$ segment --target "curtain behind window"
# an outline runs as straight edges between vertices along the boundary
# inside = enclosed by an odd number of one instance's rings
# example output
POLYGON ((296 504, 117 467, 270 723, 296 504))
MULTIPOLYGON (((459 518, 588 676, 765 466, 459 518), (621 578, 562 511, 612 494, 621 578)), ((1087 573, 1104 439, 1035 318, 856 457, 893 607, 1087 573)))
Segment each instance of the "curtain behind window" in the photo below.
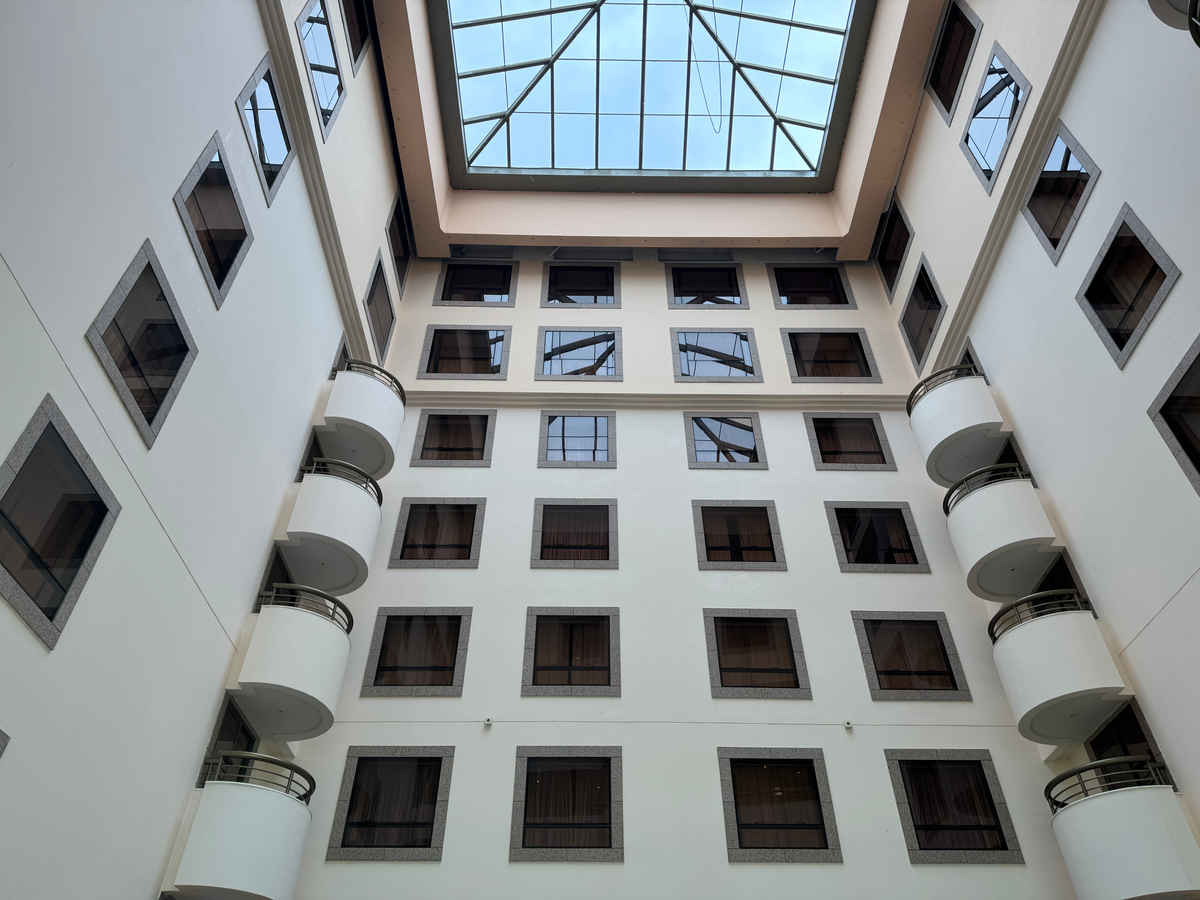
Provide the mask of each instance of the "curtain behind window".
POLYGON ((730 508, 726 507, 704 507, 702 513, 708 561, 775 562, 775 556, 767 508, 758 507, 730 508))
POLYGON ((828 847, 813 761, 730 760, 740 848, 781 848, 824 849, 828 847))
POLYGON ((342 842, 342 847, 431 847, 433 824, 440 776, 441 759, 437 757, 381 758, 359 757, 342 842))
POLYGON ((559 506, 545 505, 543 511, 541 560, 609 560, 609 526, 607 506, 559 506))
POLYGON ((451 460, 482 460, 484 456, 485 441, 488 422, 488 415, 430 415, 427 420, 426 430, 420 459, 451 460))
POLYGON ((934 621, 871 620, 864 623, 880 686, 883 690, 954 690, 956 685, 943 644, 938 624, 934 621))
POLYGON ((920 849, 1005 850, 1006 844, 981 763, 977 761, 949 761, 901 760, 900 766, 920 849))
POLYGON ((886 463, 872 419, 814 419, 813 423, 822 459, 824 463, 852 463, 881 464, 886 463))
POLYGON ((410 508, 401 554, 401 559, 470 559, 476 509, 475 505, 423 504, 414 504, 410 508))
POLYGON ((529 758, 527 765, 525 816, 523 846, 528 847, 582 847, 611 848, 610 782, 610 760, 606 758, 529 758))
POLYGON ((722 687, 798 688, 793 649, 786 619, 781 618, 716 618, 714 622, 722 687))
POLYGON ((836 515, 848 563, 855 564, 881 564, 914 565, 918 562, 909 537, 902 511, 898 509, 864 509, 838 508, 836 515))
POLYGON ((452 685, 462 619, 458 616, 415 616, 390 616, 387 620, 374 683, 378 685, 452 685))
POLYGON ((607 616, 588 617, 580 616, 537 616, 533 685, 608 685, 610 681, 609 621, 607 616))
POLYGON ((790 334, 794 357, 799 374, 808 377, 868 377, 871 375, 858 333, 833 333, 811 332, 790 334))

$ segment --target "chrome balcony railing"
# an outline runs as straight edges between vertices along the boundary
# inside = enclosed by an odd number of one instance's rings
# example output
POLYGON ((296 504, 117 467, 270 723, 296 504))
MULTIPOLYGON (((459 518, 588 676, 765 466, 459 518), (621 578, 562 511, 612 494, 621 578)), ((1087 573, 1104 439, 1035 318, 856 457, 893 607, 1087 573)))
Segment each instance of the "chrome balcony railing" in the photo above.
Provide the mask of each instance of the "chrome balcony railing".
POLYGON ((982 374, 974 364, 965 364, 940 369, 918 382, 910 394, 906 404, 906 411, 911 417, 913 409, 919 400, 935 388, 955 379, 967 377, 976 377, 982 374))
POLYGON ((1188 8, 1188 23, 1190 33, 1195 43, 1200 47, 1200 0, 1190 0, 1188 8))
POLYGON ((381 367, 365 361, 356 359, 347 359, 344 364, 334 371, 334 378, 338 371, 344 370, 366 375, 372 377, 386 385, 398 395, 403 403, 407 406, 406 393, 399 380, 391 373, 381 367))
POLYGON ((283 606, 301 609, 329 619, 349 634, 353 627, 353 616, 347 607, 335 597, 314 588, 288 583, 274 583, 271 591, 264 591, 259 596, 259 606, 283 606))
POLYGON ((1095 761, 1069 769, 1052 779, 1045 788, 1044 795, 1053 814, 1074 802, 1101 793, 1125 788, 1171 784, 1164 764, 1147 755, 1117 757, 1095 761))
POLYGON ((245 751, 223 751, 205 761, 204 781, 222 781, 254 784, 280 791, 307 804, 315 791, 316 783, 314 778, 304 769, 288 761, 267 755, 245 751))
POLYGON ((983 487, 999 481, 1031 478, 1030 473, 1019 463, 1004 463, 984 467, 970 473, 949 488, 943 502, 944 513, 948 516, 951 510, 965 497, 983 487))
POLYGON ((1076 589, 1061 589, 1035 593, 1005 604, 989 622, 988 633, 993 645, 1004 634, 1021 624, 1039 617, 1065 612, 1082 611, 1092 611, 1091 602, 1076 589))
POLYGON ((316 457, 302 467, 301 474, 314 474, 334 476, 355 484, 371 494, 381 507, 383 500, 382 492, 377 482, 368 473, 354 465, 340 460, 330 458, 316 457))

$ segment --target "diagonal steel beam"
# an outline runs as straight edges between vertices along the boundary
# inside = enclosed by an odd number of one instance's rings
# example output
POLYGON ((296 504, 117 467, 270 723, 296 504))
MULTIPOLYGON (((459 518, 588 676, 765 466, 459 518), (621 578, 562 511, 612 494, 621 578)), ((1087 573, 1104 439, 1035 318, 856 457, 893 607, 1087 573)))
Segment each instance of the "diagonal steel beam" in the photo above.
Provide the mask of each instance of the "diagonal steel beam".
POLYGON ((496 16, 465 21, 451 25, 452 30, 494 24, 499 24, 517 20, 557 14, 587 9, 593 6, 593 1, 566 6, 549 8, 504 14, 496 16))
POLYGON ((792 71, 780 68, 772 67, 750 62, 741 62, 740 65, 744 68, 813 82, 833 86, 837 84, 836 79, 792 71))
POLYGON ((818 25, 754 13, 743 10, 715 7, 707 7, 708 10, 719 14, 728 15, 759 21, 839 36, 845 36, 845 29, 818 25))
POLYGON ((504 73, 519 69, 545 65, 550 58, 539 58, 530 60, 515 62, 493 67, 466 71, 458 74, 459 81, 487 75, 504 73))

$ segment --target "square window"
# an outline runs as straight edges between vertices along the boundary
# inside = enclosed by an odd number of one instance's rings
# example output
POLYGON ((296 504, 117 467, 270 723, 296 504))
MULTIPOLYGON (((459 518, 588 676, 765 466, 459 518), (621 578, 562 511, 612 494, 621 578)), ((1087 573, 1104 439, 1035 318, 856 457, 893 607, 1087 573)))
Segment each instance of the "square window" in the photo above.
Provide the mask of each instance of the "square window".
POLYGON ((838 470, 896 470, 879 413, 845 413, 829 416, 806 413, 805 419, 816 468, 838 470))
POLYGON ((395 320, 394 310, 386 282, 380 254, 376 260, 373 277, 364 302, 367 318, 373 338, 378 360, 381 365, 385 362, 386 354, 395 320))
POLYGON ((459 697, 462 693, 472 611, 471 607, 383 607, 378 610, 360 694, 365 697, 436 696, 459 697))
POLYGON ((270 54, 268 52, 240 95, 237 102, 243 125, 268 206, 270 206, 295 155, 289 135, 289 127, 286 112, 279 101, 270 54))
POLYGON ((940 292, 929 271, 926 259, 923 254, 912 289, 900 319, 901 329, 915 369, 920 372, 931 348, 934 335, 946 308, 940 298, 940 292))
POLYGON ((616 462, 615 411, 596 412, 590 411, 543 410, 541 415, 538 467, 584 468, 588 467, 615 468, 616 462))
POLYGON ((405 498, 402 503, 388 568, 477 568, 486 501, 482 498, 405 498))
POLYGON ((342 10, 345 23, 353 70, 355 75, 364 57, 364 51, 368 44, 372 33, 372 26, 373 22, 365 0, 341 0, 342 10))
POLYGON ((692 428, 689 438, 690 462, 729 466, 765 463, 765 459, 760 459, 756 417, 752 415, 745 416, 727 415, 685 415, 692 428))
POLYGON ((535 500, 533 543, 531 555, 531 568, 618 568, 615 499, 589 500, 539 499, 535 500))
POLYGON ((951 700, 970 701, 971 697, 945 614, 938 612, 875 612, 851 611, 872 700, 951 700))
POLYGON ((622 379, 621 355, 621 332, 620 328, 605 330, 573 330, 567 331, 551 330, 542 325, 538 332, 539 358, 534 380, 601 380, 618 381, 622 379))
POLYGON ((961 88, 966 69, 973 52, 982 23, 964 3, 952 2, 949 6, 935 54, 928 84, 928 88, 947 124, 951 121, 961 88))
POLYGON ((814 308, 855 308, 845 275, 839 265, 824 266, 786 267, 768 266, 777 308, 801 307, 814 308))
POLYGON ((602 305, 616 307, 620 305, 616 282, 616 268, 612 266, 569 266, 548 264, 546 268, 546 288, 543 292, 543 306, 559 306, 564 307, 602 305))
POLYGON ((708 501, 692 500, 699 566, 704 569, 786 570, 786 564, 779 535, 779 526, 773 501, 708 501))
POLYGON ((671 305, 696 307, 711 306, 746 306, 744 292, 741 286, 740 268, 736 266, 668 266, 671 292, 671 305))
POLYGON ((472 305, 513 306, 515 294, 515 270, 512 264, 444 263, 443 270, 435 297, 435 305, 472 305))
POLYGON ((509 861, 623 862, 623 837, 621 777, 621 747, 534 747, 518 746, 509 861))
POLYGON ((1022 213, 1051 259, 1056 264, 1091 192, 1100 173, 1098 168, 1060 121, 1048 154, 1041 171, 1031 188, 1022 213))
POLYGON ((987 67, 961 141, 961 146, 969 162, 990 195, 995 182, 995 177, 1010 144, 1031 88, 1029 84, 997 42, 992 49, 989 63, 987 67))
POLYGON ((839 560, 843 572, 929 572, 919 541, 915 540, 915 528, 908 505, 895 503, 848 505, 833 504, 826 502, 826 508, 834 528, 839 560))
POLYGON ((811 382, 869 381, 877 382, 881 380, 876 371, 864 329, 843 330, 833 329, 781 329, 787 355, 792 381, 796 383, 811 382))
POLYGON ((511 326, 470 328, 458 328, 430 325, 427 330, 417 378, 436 378, 504 380, 506 376, 511 326))
POLYGON ((490 467, 495 428, 496 410, 483 410, 423 409, 418 425, 411 466, 449 466, 490 467))
POLYGON ((912 229, 897 199, 894 198, 891 206, 881 219, 879 235, 876 242, 875 260, 890 301, 895 290, 911 241, 912 229))
POLYGON ((619 611, 615 608, 569 608, 529 607, 527 615, 524 668, 522 680, 522 696, 620 696, 619 611))
POLYGON ((671 328, 671 334, 676 382, 709 382, 746 381, 759 382, 763 380, 759 368, 757 351, 752 330, 728 331, 713 329, 685 329, 671 328))
POLYGON ((327 0, 311 0, 296 21, 296 26, 299 36, 323 139, 326 139, 344 99, 345 94, 338 61, 336 47, 327 10, 327 0))
POLYGON ((786 618, 717 617, 714 621, 721 686, 749 688, 798 688, 799 684, 786 618))

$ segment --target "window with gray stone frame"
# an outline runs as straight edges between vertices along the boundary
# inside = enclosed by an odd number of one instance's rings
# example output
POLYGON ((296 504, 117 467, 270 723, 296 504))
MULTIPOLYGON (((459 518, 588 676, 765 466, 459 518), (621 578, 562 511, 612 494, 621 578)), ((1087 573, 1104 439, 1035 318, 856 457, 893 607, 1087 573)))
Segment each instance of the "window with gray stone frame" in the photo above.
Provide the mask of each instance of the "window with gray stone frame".
POLYGON ((763 377, 753 329, 691 328, 670 328, 673 363, 674 381, 682 383, 762 383, 763 377))
POLYGON ((1076 300, 1107 350, 1119 368, 1123 368, 1180 275, 1180 270, 1128 205, 1124 203, 1076 295, 1076 300))
POLYGON ((810 700, 812 695, 795 609, 729 608, 705 608, 703 612, 711 695, 714 699, 777 699, 810 700))
POLYGON ((151 243, 146 239, 85 335, 147 447, 152 447, 199 352, 151 243))
POLYGON ((379 607, 377 614, 360 693, 361 697, 458 697, 462 695, 473 607, 379 607), (448 641, 454 636, 453 647, 448 641))
POLYGON ((825 508, 840 568, 843 573, 929 573, 930 569, 909 504, 905 502, 881 501, 825 501, 825 508), (894 511, 876 516, 871 511, 894 511))
POLYGON ((616 414, 614 410, 542 410, 540 414, 538 468, 617 468, 616 414))
POLYGON ((619 697, 621 693, 619 607, 528 607, 521 696, 619 697))
POLYGON ((440 861, 442 857, 455 748, 451 746, 386 746, 352 745, 348 749, 326 855, 326 861, 440 861), (388 823, 399 822, 403 825, 377 825, 380 820, 388 823), (360 770, 371 777, 359 779, 360 770), (433 782, 433 771, 436 766, 436 788, 433 782))
POLYGON ((773 748, 717 747, 728 862, 801 863, 839 863, 843 861, 823 752, 821 748, 773 748), (768 788, 764 776, 771 780, 768 788))
POLYGON ((897 467, 879 413, 841 412, 817 413, 805 412, 804 419, 815 468, 819 470, 860 471, 895 471, 897 467))
POLYGON ((511 308, 515 306, 519 261, 506 262, 491 260, 466 261, 457 260, 443 260, 432 302, 434 306, 463 307, 511 308))
POLYGON ((345 99, 345 88, 342 78, 332 23, 328 10, 329 3, 336 0, 309 0, 295 23, 309 80, 318 123, 323 142, 327 140, 329 133, 345 99))
POLYGON ((1024 860, 990 752, 986 750, 964 749, 884 749, 910 862, 916 864, 1024 864, 1024 860), (904 764, 911 762, 927 767, 947 766, 941 791, 936 777, 922 779, 925 785, 932 788, 933 799, 942 798, 941 809, 952 812, 953 821, 939 822, 910 797, 903 772, 904 764), (964 800, 968 802, 978 800, 982 815, 972 815, 964 800), (956 786, 967 791, 965 798, 944 795, 956 786), (974 843, 976 848, 964 849, 955 844, 974 843), (999 845, 994 849, 983 849, 989 843, 999 845), (980 797, 980 786, 987 793, 986 798, 980 797), (991 828, 974 828, 984 823, 991 828), (986 837, 969 837, 986 833, 986 837), (939 839, 938 832, 946 836, 939 839))
POLYGON ((416 378, 421 379, 506 380, 513 326, 478 326, 428 325, 416 378))
POLYGON ((347 45, 350 51, 353 75, 356 76, 370 44, 373 30, 373 19, 365 0, 341 0, 342 16, 347 36, 347 45))
POLYGON ((122 508, 51 395, 46 394, 0 468, 0 595, 49 649, 53 649, 77 603, 122 508))
POLYGON ((1193 488, 1200 494, 1200 361, 1200 337, 1189 349, 1147 411, 1152 421, 1193 488))
POLYGON ((420 497, 403 497, 388 564, 388 568, 478 568, 486 502, 486 498, 420 497))
POLYGON ((621 309, 621 267, 619 262, 584 262, 548 262, 544 264, 540 298, 542 308, 579 309, 621 309))
POLYGON ((516 758, 509 856, 509 862, 624 862, 622 772, 622 748, 618 746, 522 746, 516 747, 516 758), (557 821, 547 821, 545 798, 538 794, 538 781, 528 779, 531 764, 542 767, 562 780, 581 779, 607 768, 609 776, 607 806, 605 811, 604 798, 579 795, 569 809, 558 810, 557 821), (554 832, 566 833, 575 832, 576 838, 591 831, 593 846, 547 846, 548 843, 563 843, 548 836, 554 832), (585 826, 581 828, 537 828, 541 822, 552 825, 575 824, 585 826), (533 827, 527 840, 527 826, 533 827), (573 760, 578 760, 578 767, 572 768, 573 760))
POLYGON ((538 331, 534 381, 623 381, 622 358, 622 331, 621 327, 593 328, 573 327, 569 329, 554 327, 540 326, 538 331))
POLYGON ((890 304, 893 300, 907 257, 912 245, 913 228, 897 197, 893 194, 890 206, 881 218, 871 257, 875 263, 890 304))
POLYGON ((919 375, 931 351, 938 329, 948 307, 939 286, 931 271, 927 258, 923 252, 906 302, 901 312, 899 322, 901 335, 909 352, 915 371, 919 375))
POLYGON ((393 303, 388 288, 381 248, 377 253, 366 292, 363 299, 363 307, 368 326, 373 338, 377 359, 381 366, 385 363, 390 340, 393 335, 396 318, 393 303))
POLYGON ((865 330, 861 328, 781 328, 780 331, 792 383, 880 383, 881 379, 865 330))
POLYGON ((1060 120, 1051 139, 1049 149, 1041 170, 1031 185, 1022 208, 1022 214, 1055 266, 1059 260, 1101 173, 1098 167, 1060 120))
POLYGON ((952 0, 945 10, 940 28, 940 34, 931 63, 931 71, 925 87, 939 113, 946 123, 950 125, 961 95, 967 72, 983 25, 980 19, 963 0, 952 0))
POLYGON ((414 443, 410 467, 491 467, 497 413, 495 409, 436 409, 421 409, 414 443))
POLYGON ((997 179, 997 174, 1009 148, 1031 91, 1031 86, 999 44, 994 43, 959 144, 974 172, 990 196, 997 179))
POLYGON ((698 565, 701 570, 738 570, 783 571, 787 568, 775 504, 773 500, 692 500, 698 565))
POLYGON ((685 411, 683 415, 689 468, 696 469, 768 469, 759 415, 755 412, 685 411))
POLYGON ((949 700, 968 701, 972 699, 945 613, 917 611, 856 611, 851 612, 872 700, 949 700))
POLYGON ((276 76, 269 51, 254 72, 236 101, 238 110, 268 207, 271 205, 296 154, 290 138, 291 130, 286 111, 279 99, 276 76))
POLYGON ((534 518, 530 567, 535 568, 613 569, 619 568, 617 518, 617 500, 613 498, 594 499, 536 498, 534 502, 534 518), (551 522, 546 523, 548 509, 551 522))
POLYGON ((741 263, 677 263, 664 265, 667 289, 668 309, 749 309, 749 301, 741 263))
POLYGON ((847 310, 858 309, 843 263, 798 265, 784 264, 767 264, 766 268, 771 289, 775 308, 782 310, 847 310))

